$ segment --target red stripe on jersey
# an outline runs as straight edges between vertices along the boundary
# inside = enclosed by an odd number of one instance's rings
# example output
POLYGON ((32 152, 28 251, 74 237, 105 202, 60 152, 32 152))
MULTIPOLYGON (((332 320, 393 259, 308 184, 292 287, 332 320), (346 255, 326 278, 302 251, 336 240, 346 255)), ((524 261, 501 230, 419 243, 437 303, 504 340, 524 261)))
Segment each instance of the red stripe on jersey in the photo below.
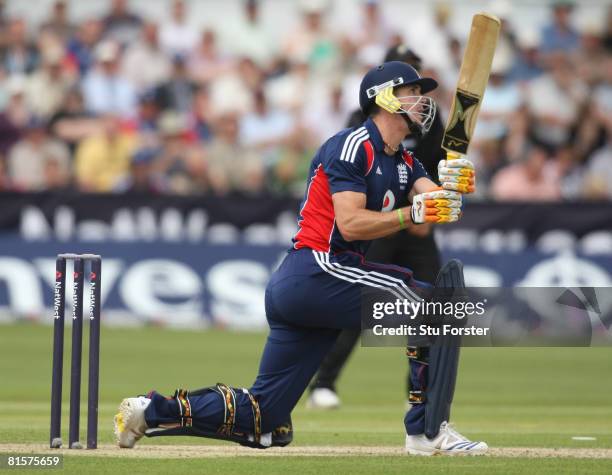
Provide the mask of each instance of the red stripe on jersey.
POLYGON ((403 159, 410 169, 412 172, 413 166, 413 155, 410 151, 406 150, 404 150, 403 153, 403 159))
POLYGON ((328 179, 321 165, 319 165, 315 171, 308 188, 305 202, 300 212, 300 219, 298 223, 299 229, 294 238, 294 249, 309 248, 317 251, 328 252, 330 248, 331 233, 334 227, 335 216, 332 199, 329 187, 328 179))
POLYGON ((370 172, 372 169, 374 162, 374 152, 372 144, 370 140, 366 140, 363 144, 366 152, 367 160, 367 166, 365 175, 367 176, 370 172))

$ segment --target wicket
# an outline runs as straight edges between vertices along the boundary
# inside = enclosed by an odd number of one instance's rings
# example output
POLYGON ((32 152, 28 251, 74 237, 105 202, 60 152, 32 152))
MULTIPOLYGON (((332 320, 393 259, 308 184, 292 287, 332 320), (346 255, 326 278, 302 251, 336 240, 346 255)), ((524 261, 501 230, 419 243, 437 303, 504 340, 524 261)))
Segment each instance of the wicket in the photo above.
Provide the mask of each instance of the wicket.
POLYGON ((98 402, 99 392, 100 313, 101 305, 101 256, 93 254, 58 254, 56 261, 56 275, 54 293, 54 315, 53 358, 51 402, 50 448, 58 448, 62 447, 61 430, 61 417, 63 370, 66 264, 68 260, 73 261, 73 293, 71 364, 70 408, 69 431, 69 448, 76 449, 82 448, 79 438, 81 375, 83 319, 83 304, 85 263, 90 262, 90 299, 89 318, 90 322, 89 337, 88 407, 87 420, 87 449, 97 449, 98 402))

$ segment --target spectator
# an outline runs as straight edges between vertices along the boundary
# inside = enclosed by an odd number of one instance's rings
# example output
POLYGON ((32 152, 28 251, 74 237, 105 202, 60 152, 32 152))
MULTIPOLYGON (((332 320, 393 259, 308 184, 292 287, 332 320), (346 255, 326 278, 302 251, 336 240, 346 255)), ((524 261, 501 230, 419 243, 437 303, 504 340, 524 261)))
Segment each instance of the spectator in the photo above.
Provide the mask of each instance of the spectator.
POLYGON ((99 130, 100 124, 100 120, 94 117, 85 110, 83 98, 81 91, 75 87, 68 91, 59 109, 51 118, 49 122, 49 129, 56 138, 66 143, 71 153, 74 154, 77 146, 80 141, 94 134, 99 130))
POLYGON ((521 162, 509 165, 498 172, 492 179, 490 192, 494 199, 500 201, 519 201, 530 202, 559 200, 561 195, 560 188, 560 176, 558 164, 550 158, 545 148, 532 144, 524 154, 524 158, 521 162))
POLYGON ((4 156, 0 155, 0 192, 13 191, 11 181, 7 170, 6 161, 4 156))
POLYGON ((243 0, 244 7, 242 16, 233 23, 235 24, 223 22, 220 26, 228 25, 223 35, 223 41, 234 57, 249 57, 261 67, 265 69, 269 66, 276 52, 275 40, 272 36, 270 28, 265 26, 261 20, 260 5, 260 0, 243 0))
POLYGON ((26 78, 18 76, 14 76, 7 81, 4 88, 8 94, 8 102, 6 107, 0 114, 0 154, 6 154, 9 148, 20 139, 23 130, 31 118, 31 114, 27 106, 25 99, 26 78))
POLYGON ((158 154, 158 150, 150 148, 141 148, 132 155, 130 165, 129 172, 120 181, 115 189, 116 192, 125 192, 158 193, 164 191, 164 185, 160 179, 154 174, 153 163, 158 154))
POLYGON ((341 84, 336 84, 328 94, 328 99, 320 103, 319 107, 312 107, 306 108, 302 121, 305 126, 313 136, 315 142, 322 143, 337 131, 342 129, 347 123, 347 117, 343 107, 342 96, 342 89, 341 84))
POLYGON ((101 22, 93 19, 84 22, 79 26, 74 36, 69 40, 67 48, 70 60, 73 62, 80 75, 83 76, 95 65, 95 59, 94 50, 102 34, 103 26, 101 22))
POLYGON ((573 52, 579 47, 580 35, 576 32, 571 24, 571 16, 574 6, 574 2, 566 0, 555 0, 552 5, 553 18, 551 23, 545 26, 542 31, 542 39, 541 50, 544 54, 548 54, 558 52, 573 52))
MULTIPOLYGON (((442 85, 450 90, 455 90, 458 67, 453 61, 452 47, 455 39, 450 27, 452 15, 451 7, 446 2, 436 2, 433 8, 433 15, 419 16, 408 23, 404 21, 405 26, 403 31, 407 45, 425 59, 424 67, 431 68, 437 71, 437 77, 442 81, 442 85)), ((459 54, 459 63, 463 54, 459 54)))
POLYGON ((209 182, 214 192, 222 194, 232 191, 242 191, 252 193, 257 193, 263 190, 265 177, 263 164, 259 157, 248 147, 241 145, 238 138, 239 130, 239 121, 236 112, 226 111, 217 116, 213 123, 214 137, 208 148, 207 161, 209 168, 209 182))
POLYGON ((367 48, 375 50, 369 53, 378 58, 383 58, 387 49, 390 47, 392 38, 394 34, 394 29, 388 23, 382 12, 380 0, 360 0, 361 6, 361 12, 359 24, 353 26, 349 34, 358 51, 367 48))
POLYGON ((171 18, 162 24, 160 35, 160 41, 163 49, 171 56, 178 55, 188 56, 194 49, 198 41, 198 34, 197 29, 190 25, 187 19, 185 2, 182 0, 173 0, 171 18))
POLYGON ((218 50, 215 31, 207 29, 203 32, 201 40, 191 56, 189 62, 190 77, 197 82, 201 84, 212 80, 231 71, 234 65, 228 57, 224 55, 218 50))
POLYGON ((581 105, 586 97, 587 90, 577 77, 574 69, 571 65, 568 58, 562 53, 556 53, 550 56, 550 68, 547 73, 530 83, 527 90, 526 103, 530 113, 534 120, 532 128, 533 138, 553 151, 566 144, 570 138, 571 129, 577 120, 581 105))
POLYGON ((158 126, 161 138, 161 150, 156 160, 155 169, 156 173, 163 178, 171 192, 181 194, 201 192, 205 190, 206 182, 206 167, 203 150, 198 144, 189 143, 188 138, 189 127, 186 118, 177 112, 168 111, 161 115, 158 126))
POLYGON ((120 127, 120 121, 117 116, 107 115, 102 118, 101 131, 83 140, 78 146, 75 157, 75 171, 78 188, 82 191, 89 192, 110 192, 117 186, 119 181, 127 172, 130 162, 131 155, 134 149, 135 143, 134 137, 122 131, 120 127))
POLYGON ((495 56, 493 63, 488 86, 484 97, 479 116, 474 137, 481 140, 500 140, 508 134, 508 130, 512 117, 521 105, 522 99, 518 86, 507 79, 508 73, 511 66, 511 58, 500 54, 495 56))
POLYGON ((328 4, 326 0, 301 0, 300 5, 302 21, 298 27, 293 29, 285 39, 283 51, 284 56, 292 60, 296 58, 307 61, 310 67, 318 72, 329 73, 333 71, 340 56, 336 42, 331 32, 324 23, 328 4))
POLYGON ((170 74, 171 66, 170 60, 160 47, 158 39, 158 28, 156 24, 151 22, 146 22, 143 26, 139 39, 129 45, 122 58, 122 72, 125 78, 130 81, 135 88, 140 92, 150 89, 167 80, 170 74))
POLYGON ((166 82, 160 85, 156 92, 159 108, 162 110, 172 110, 187 114, 191 111, 193 95, 196 87, 196 85, 189 77, 186 66, 186 58, 180 55, 173 57, 173 65, 170 79, 166 82))
POLYGON ((211 114, 211 104, 210 95, 207 87, 199 87, 194 95, 192 116, 193 126, 193 131, 198 141, 207 142, 212 139, 212 130, 210 118, 211 114))
POLYGON ((287 143, 290 137, 294 133, 296 125, 293 117, 288 113, 280 109, 270 107, 267 101, 265 93, 262 89, 257 89, 254 93, 254 106, 253 111, 245 115, 240 122, 240 129, 239 138, 242 145, 257 151, 263 156, 265 161, 269 164, 274 162, 279 158, 275 155, 278 151, 279 147, 287 143))
POLYGON ((583 81, 590 87, 595 87, 603 78, 605 67, 605 63, 609 55, 606 52, 603 46, 603 33, 596 24, 591 24, 586 27, 581 36, 581 50, 579 55, 576 55, 577 67, 577 72, 583 81))
POLYGON ((74 81, 63 67, 62 62, 64 55, 63 47, 59 45, 51 45, 44 50, 42 56, 42 67, 32 74, 28 80, 26 97, 30 109, 35 115, 47 119, 57 111, 62 103, 67 92, 73 85, 74 81))
POLYGON ((44 22, 42 26, 43 29, 50 32, 61 40, 62 44, 65 45, 70 38, 75 34, 75 26, 70 21, 68 17, 67 6, 67 0, 56 0, 53 5, 53 8, 49 19, 44 22))
POLYGON ((69 182, 70 172, 69 153, 65 145, 49 137, 45 127, 45 123, 39 119, 35 118, 28 123, 23 138, 14 145, 8 154, 8 168, 13 187, 21 191, 38 191, 54 187, 63 187, 69 182))
POLYGON ((540 42, 539 36, 537 32, 532 30, 525 30, 519 34, 517 41, 519 52, 510 73, 509 78, 514 81, 518 81, 522 83, 535 79, 540 76, 543 72, 540 55, 539 56, 538 46, 540 42))
POLYGON ((117 114, 123 117, 130 117, 135 114, 136 96, 134 88, 121 74, 119 70, 119 52, 117 43, 105 41, 97 46, 96 53, 97 66, 83 79, 83 92, 87 109, 94 114, 117 114))
POLYGON ((612 134, 610 130, 607 135, 607 141, 604 147, 597 150, 593 155, 587 166, 585 174, 583 187, 584 193, 584 197, 592 199, 612 200, 612 142, 611 138, 612 134))
POLYGON ((210 93, 212 108, 215 113, 221 113, 225 112, 229 109, 243 113, 250 111, 253 107, 252 96, 252 91, 262 86, 264 82, 264 74, 254 61, 249 58, 243 57, 238 60, 236 68, 227 74, 224 74, 210 82, 210 93))
POLYGON ((155 91, 148 91, 140 95, 135 128, 139 135, 140 142, 147 147, 152 147, 159 146, 158 127, 158 122, 160 110, 157 103, 155 91))
POLYGON ((136 39, 139 33, 142 21, 138 15, 129 11, 128 4, 128 0, 112 0, 110 13, 103 20, 105 38, 112 40, 122 45, 128 44, 136 39))
POLYGON ((12 19, 8 27, 6 45, 0 52, 0 62, 4 70, 8 73, 14 75, 25 74, 29 74, 37 68, 38 64, 38 52, 36 46, 29 41, 27 27, 25 22, 22 18, 12 19))

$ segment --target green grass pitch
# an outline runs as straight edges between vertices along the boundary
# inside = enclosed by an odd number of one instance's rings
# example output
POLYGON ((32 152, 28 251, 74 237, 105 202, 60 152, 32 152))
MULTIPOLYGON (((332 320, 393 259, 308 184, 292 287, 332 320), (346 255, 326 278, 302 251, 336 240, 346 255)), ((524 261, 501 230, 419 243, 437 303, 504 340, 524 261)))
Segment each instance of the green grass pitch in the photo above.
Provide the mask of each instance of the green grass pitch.
MULTIPOLYGON (((493 447, 612 448, 612 348, 465 348, 463 352, 452 421, 470 438, 485 440, 493 447), (594 441, 575 441, 572 436, 594 436, 594 441)), ((235 386, 249 386, 255 376, 265 334, 215 331, 180 331, 158 328, 121 329, 104 327, 102 331, 99 436, 100 444, 112 444, 112 417, 121 398, 154 389, 170 394, 178 387, 195 388, 222 382, 235 386)), ((427 458, 392 455, 303 456, 267 457, 253 450, 253 456, 233 457, 163 459, 126 457, 117 449, 116 455, 92 456, 66 455, 62 473, 283 473, 525 473, 612 473, 612 458, 433 457, 427 458)), ((316 446, 340 448, 344 446, 401 447, 403 443, 404 382, 407 363, 401 348, 358 348, 342 376, 339 389, 344 404, 339 410, 324 412, 307 410, 302 399, 293 415, 295 434, 293 446, 316 446)), ((0 452, 7 452, 9 444, 48 444, 51 372, 52 327, 27 324, 0 325, 0 452)), ((64 373, 63 438, 67 439, 70 331, 66 328, 64 373)), ((204 439, 174 438, 164 439, 144 439, 143 445, 212 444, 204 439)), ((84 358, 81 430, 83 439, 86 425, 86 362, 84 358)))

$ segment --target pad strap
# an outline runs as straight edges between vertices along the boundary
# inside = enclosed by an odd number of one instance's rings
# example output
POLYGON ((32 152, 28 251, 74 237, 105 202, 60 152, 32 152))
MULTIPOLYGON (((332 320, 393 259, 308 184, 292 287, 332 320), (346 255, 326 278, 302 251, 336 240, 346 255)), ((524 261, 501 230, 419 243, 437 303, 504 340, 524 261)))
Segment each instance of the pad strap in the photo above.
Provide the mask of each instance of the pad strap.
POLYGON ((181 427, 191 427, 193 423, 191 405, 189 398, 189 391, 182 389, 177 389, 173 397, 176 399, 179 407, 180 416, 181 420, 181 427))
POLYGON ((252 405, 253 416, 254 426, 254 440, 256 444, 259 444, 261 439, 261 414, 259 404, 255 397, 245 388, 242 389, 248 396, 252 405))
POLYGON ((236 396, 233 389, 222 383, 217 383, 216 388, 220 394, 224 403, 224 423, 219 427, 218 432, 227 437, 234 433, 236 410, 236 396))

